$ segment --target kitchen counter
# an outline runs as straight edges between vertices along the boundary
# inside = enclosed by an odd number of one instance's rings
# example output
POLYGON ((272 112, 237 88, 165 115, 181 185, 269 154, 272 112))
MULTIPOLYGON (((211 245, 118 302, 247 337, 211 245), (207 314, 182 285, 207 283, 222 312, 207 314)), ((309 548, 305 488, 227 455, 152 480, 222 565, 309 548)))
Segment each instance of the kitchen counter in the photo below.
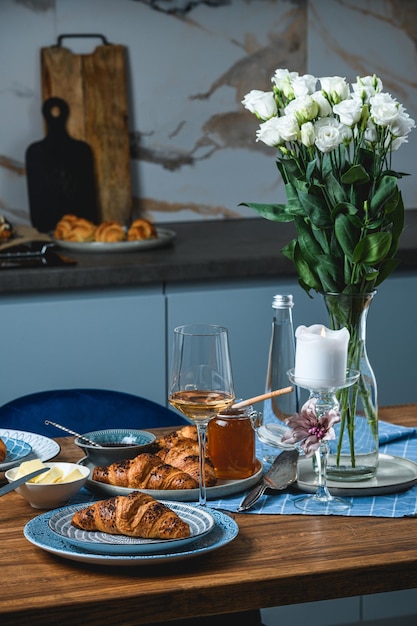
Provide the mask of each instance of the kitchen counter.
MULTIPOLYGON (((237 220, 157 224, 175 231, 176 237, 173 243, 164 248, 131 253, 91 254, 87 253, 67 254, 78 263, 63 267, 45 267, 34 269, 1 269, 0 274, 0 290, 2 294, 61 291, 84 289, 147 286, 158 283, 172 283, 199 280, 245 279, 250 278, 296 277, 296 272, 291 262, 282 255, 281 249, 294 235, 294 225, 270 222, 264 219, 256 218, 237 220)), ((417 270, 417 210, 407 210, 406 215, 406 227, 401 239, 399 255, 402 262, 397 272, 417 270)))

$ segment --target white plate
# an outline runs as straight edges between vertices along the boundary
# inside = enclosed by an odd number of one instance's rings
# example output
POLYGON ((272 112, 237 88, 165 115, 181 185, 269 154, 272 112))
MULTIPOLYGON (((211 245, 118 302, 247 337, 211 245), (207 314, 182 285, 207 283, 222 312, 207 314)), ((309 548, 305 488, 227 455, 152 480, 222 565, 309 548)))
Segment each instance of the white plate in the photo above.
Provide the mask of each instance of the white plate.
MULTIPOLYGON (((258 461, 259 465, 258 470, 249 478, 237 480, 218 480, 218 483, 212 487, 207 487, 207 500, 213 500, 221 498, 241 492, 255 485, 262 475, 263 471, 262 462, 258 461)), ((199 489, 169 490, 156 490, 140 489, 140 491, 146 493, 159 500, 172 500, 184 502, 198 502, 199 489)), ((96 481, 89 478, 85 485, 88 490, 97 495, 110 497, 118 495, 127 495, 136 489, 120 487, 107 484, 96 481)), ((94 466, 86 457, 77 462, 91 469, 90 475, 91 477, 94 466)))
POLYGON ((238 534, 239 529, 237 523, 229 516, 219 511, 211 510, 215 524, 212 531, 188 545, 168 553, 136 555, 104 555, 92 553, 70 544, 50 529, 49 520, 57 511, 49 511, 34 518, 27 523, 24 528, 24 537, 34 545, 50 553, 70 560, 108 566, 130 566, 151 565, 189 559, 213 551, 231 542, 238 534))
MULTIPOLYGON (((408 489, 417 483, 417 464, 408 459, 384 454, 379 454, 379 464, 376 476, 371 479, 355 482, 348 482, 327 480, 327 484, 330 492, 334 495, 339 495, 348 497, 361 496, 369 496, 396 493, 408 489)), ((317 476, 313 468, 312 459, 300 458, 298 465, 298 476, 297 481, 293 486, 304 492, 311 493, 315 493, 317 486, 317 476)))
POLYGON ((7 452, 6 457, 4 462, 0 463, 0 471, 4 471, 15 466, 19 462, 30 454, 32 450, 30 444, 22 440, 6 436, 1 436, 2 440, 6 446, 7 452))
POLYGON ((108 242, 76 242, 60 240, 52 238, 52 241, 61 248, 73 252, 103 253, 116 252, 132 252, 158 248, 166 246, 175 239, 176 233, 172 230, 161 228, 157 228, 158 237, 153 239, 140 240, 134 241, 108 242))
POLYGON ((175 502, 163 503, 180 516, 182 520, 189 524, 191 533, 190 537, 166 540, 145 539, 105 533, 96 531, 92 532, 78 529, 71 524, 71 520, 75 512, 90 505, 82 504, 72 505, 55 513, 49 520, 49 526, 51 530, 61 536, 70 544, 91 552, 102 554, 130 555, 139 554, 148 554, 170 552, 193 542, 198 538, 202 537, 214 528, 214 519, 209 511, 191 505, 175 502))
MULTIPOLYGON (((56 456, 60 451, 60 447, 58 443, 52 439, 35 433, 11 429, 0 428, 0 437, 10 437, 24 442, 31 446, 32 450, 25 458, 25 461, 37 458, 44 462, 49 460, 56 456)), ((16 460, 12 465, 13 466, 19 465, 20 460, 16 460)), ((4 471, 1 467, 0 471, 4 471)))

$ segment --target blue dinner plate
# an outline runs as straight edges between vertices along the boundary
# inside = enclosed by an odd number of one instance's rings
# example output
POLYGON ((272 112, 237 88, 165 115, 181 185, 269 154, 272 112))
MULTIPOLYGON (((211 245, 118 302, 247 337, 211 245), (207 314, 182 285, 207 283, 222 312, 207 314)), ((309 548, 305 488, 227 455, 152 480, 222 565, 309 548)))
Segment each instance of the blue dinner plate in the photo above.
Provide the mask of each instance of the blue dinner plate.
POLYGON ((148 539, 111 534, 97 531, 86 531, 74 527, 71 522, 74 513, 88 506, 84 504, 71 505, 55 513, 49 520, 49 527, 70 544, 90 552, 102 554, 114 554, 118 555, 125 554, 145 554, 166 552, 179 549, 196 541, 212 530, 214 526, 214 519, 209 510, 179 502, 164 502, 164 505, 171 509, 185 522, 189 524, 191 536, 166 540, 148 539))
POLYGON ((29 542, 45 551, 70 560, 95 564, 117 566, 134 566, 151 565, 188 559, 202 555, 217 549, 231 542, 238 534, 239 528, 236 522, 229 516, 221 512, 210 508, 210 512, 214 519, 214 528, 202 537, 187 545, 179 548, 174 548, 170 551, 165 553, 130 555, 110 555, 98 554, 84 550, 78 546, 69 544, 66 540, 50 528, 49 521, 57 512, 57 510, 46 512, 30 520, 24 527, 24 535, 29 542))
POLYGON ((26 441, 2 435, 2 440, 6 446, 7 452, 6 457, 4 462, 0 463, 0 471, 4 471, 16 465, 20 461, 22 460, 32 452, 32 448, 30 444, 26 441))

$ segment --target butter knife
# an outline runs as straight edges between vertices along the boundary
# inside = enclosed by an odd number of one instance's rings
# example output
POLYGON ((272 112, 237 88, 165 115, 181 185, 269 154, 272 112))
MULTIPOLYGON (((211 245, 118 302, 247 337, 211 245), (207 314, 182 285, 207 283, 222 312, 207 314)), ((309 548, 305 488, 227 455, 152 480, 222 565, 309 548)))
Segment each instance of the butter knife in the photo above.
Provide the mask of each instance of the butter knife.
POLYGON ((237 510, 239 512, 246 511, 255 504, 268 488, 274 490, 279 491, 284 489, 295 481, 297 477, 297 465, 299 454, 298 449, 283 450, 277 457, 270 468, 245 498, 237 510))
POLYGON ((20 478, 9 483, 0 489, 0 497, 11 491, 15 490, 16 488, 51 468, 45 467, 46 468, 41 468, 26 475, 20 478))

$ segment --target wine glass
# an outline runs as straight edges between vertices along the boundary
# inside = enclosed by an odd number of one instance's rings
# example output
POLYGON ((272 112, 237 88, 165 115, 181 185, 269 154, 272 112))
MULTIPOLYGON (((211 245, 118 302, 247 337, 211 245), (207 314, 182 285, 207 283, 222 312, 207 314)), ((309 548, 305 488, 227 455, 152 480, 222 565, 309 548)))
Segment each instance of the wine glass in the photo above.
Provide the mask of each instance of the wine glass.
MULTIPOLYGON (((352 506, 347 500, 332 495, 327 486, 327 465, 329 450, 329 443, 323 438, 316 453, 316 458, 318 474, 318 485, 316 493, 297 498, 293 503, 296 507, 306 512, 315 514, 320 513, 329 514, 343 511, 348 509, 352 506)), ((295 372, 293 368, 288 373, 288 377, 293 384, 309 390, 310 394, 309 399, 314 401, 318 424, 330 411, 339 412, 339 403, 336 396, 338 390, 349 387, 357 382, 359 375, 358 371, 348 371, 344 380, 328 381, 303 380, 295 376, 295 372)))
POLYGON ((196 424, 198 436, 199 450, 199 505, 206 506, 205 461, 205 453, 206 433, 208 422, 220 412, 233 404, 234 400, 234 391, 227 329, 218 325, 198 324, 178 326, 174 331, 173 348, 169 389, 169 403, 196 424))

